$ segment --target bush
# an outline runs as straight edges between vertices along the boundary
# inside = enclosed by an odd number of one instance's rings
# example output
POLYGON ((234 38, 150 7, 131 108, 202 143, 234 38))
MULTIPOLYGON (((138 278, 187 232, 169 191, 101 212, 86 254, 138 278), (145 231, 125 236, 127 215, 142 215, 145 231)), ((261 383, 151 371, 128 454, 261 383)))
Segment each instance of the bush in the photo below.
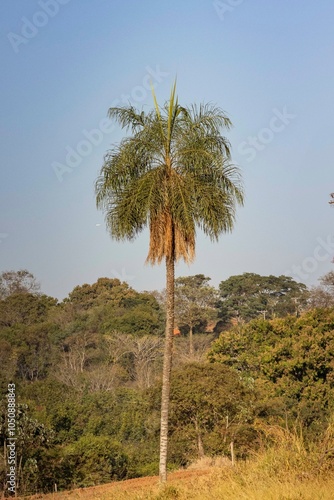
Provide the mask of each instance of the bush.
POLYGON ((123 451, 120 443, 106 436, 101 436, 85 435, 76 442, 67 446, 64 450, 64 462, 70 477, 72 487, 84 487, 109 482, 112 480, 119 480, 127 478, 128 466, 128 458, 123 451))

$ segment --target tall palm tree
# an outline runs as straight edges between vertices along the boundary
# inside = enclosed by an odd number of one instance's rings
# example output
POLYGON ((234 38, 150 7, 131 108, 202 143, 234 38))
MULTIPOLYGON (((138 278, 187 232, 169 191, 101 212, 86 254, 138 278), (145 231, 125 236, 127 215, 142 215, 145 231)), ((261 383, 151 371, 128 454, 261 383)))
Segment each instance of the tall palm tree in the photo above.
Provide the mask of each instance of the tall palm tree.
POLYGON ((184 108, 178 104, 174 83, 169 101, 160 109, 153 90, 154 109, 147 113, 137 111, 133 106, 109 108, 109 118, 116 120, 125 131, 132 132, 108 152, 96 183, 96 206, 105 212, 107 227, 115 240, 133 240, 145 227, 149 225, 150 238, 147 262, 154 264, 165 260, 166 270, 166 324, 162 387, 159 473, 161 482, 167 481, 167 447, 169 402, 174 320, 174 290, 175 262, 182 258, 188 263, 194 260, 196 228, 200 229, 213 240, 217 240, 220 234, 233 229, 236 205, 244 203, 239 170, 230 163, 229 141, 221 135, 221 128, 230 128, 231 122, 220 108, 209 104, 184 108))

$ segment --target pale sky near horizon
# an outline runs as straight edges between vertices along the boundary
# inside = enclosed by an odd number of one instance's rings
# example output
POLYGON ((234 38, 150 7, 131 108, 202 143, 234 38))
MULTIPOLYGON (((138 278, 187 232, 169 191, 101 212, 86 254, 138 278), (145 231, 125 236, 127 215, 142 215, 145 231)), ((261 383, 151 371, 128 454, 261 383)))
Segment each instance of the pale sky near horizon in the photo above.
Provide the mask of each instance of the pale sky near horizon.
POLYGON ((133 243, 116 243, 106 232, 103 215, 95 208, 94 183, 102 165, 105 152, 122 137, 121 131, 106 119, 108 107, 123 102, 147 109, 153 106, 148 82, 153 81, 159 102, 163 103, 169 96, 171 86, 177 74, 177 93, 181 104, 212 102, 226 110, 235 127, 226 133, 232 144, 232 157, 242 170, 246 197, 244 208, 238 210, 236 226, 232 234, 222 236, 215 245, 198 233, 196 262, 190 266, 178 264, 177 275, 206 274, 215 285, 232 275, 251 272, 267 275, 289 274, 310 286, 316 284, 319 277, 333 269, 334 243, 334 210, 328 205, 329 193, 334 191, 333 165, 334 3, 330 0, 220 0, 163 1, 143 0, 2 0, 0 7, 1 75, 0 89, 1 101, 0 271, 27 268, 39 280, 45 293, 63 299, 76 285, 95 282, 100 276, 119 277, 138 290, 162 289, 164 285, 164 265, 153 268, 144 264, 148 248, 147 230, 133 243))

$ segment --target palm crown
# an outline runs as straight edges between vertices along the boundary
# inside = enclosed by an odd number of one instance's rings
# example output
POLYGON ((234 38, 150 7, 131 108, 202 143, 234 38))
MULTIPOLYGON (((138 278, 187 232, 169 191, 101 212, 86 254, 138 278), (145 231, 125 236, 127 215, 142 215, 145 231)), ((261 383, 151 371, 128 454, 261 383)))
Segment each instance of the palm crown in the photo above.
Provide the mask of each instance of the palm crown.
POLYGON ((150 231, 150 245, 147 259, 150 263, 161 262, 162 258, 184 259, 187 263, 194 259, 196 228, 200 228, 213 240, 217 239, 220 233, 233 229, 236 203, 242 204, 243 196, 238 169, 230 163, 229 141, 219 133, 222 127, 229 128, 231 123, 223 111, 212 105, 193 106, 186 108, 179 105, 176 97, 174 84, 169 101, 161 110, 158 105, 154 94, 155 109, 146 114, 138 111, 133 106, 109 108, 109 117, 117 120, 121 127, 131 131, 131 135, 126 137, 106 155, 104 164, 96 183, 97 206, 105 211, 107 226, 115 239, 132 239, 148 224, 150 231))

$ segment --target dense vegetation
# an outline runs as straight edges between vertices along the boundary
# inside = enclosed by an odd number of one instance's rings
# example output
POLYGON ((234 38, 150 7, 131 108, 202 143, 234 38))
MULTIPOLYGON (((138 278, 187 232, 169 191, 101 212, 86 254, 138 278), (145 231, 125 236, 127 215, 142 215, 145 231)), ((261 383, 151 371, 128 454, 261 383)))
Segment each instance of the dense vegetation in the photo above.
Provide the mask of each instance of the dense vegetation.
MULTIPOLYGON (((27 271, 1 273, 0 278, 0 341, 1 437, 0 476, 2 489, 6 483, 6 462, 3 452, 7 435, 5 399, 8 383, 16 382, 17 424, 18 487, 20 492, 50 491, 102 483, 114 480, 158 473, 160 405, 164 316, 164 295, 156 292, 138 292, 116 279, 102 278, 92 285, 77 286, 63 302, 42 294, 34 277, 27 271)), ((169 468, 186 466, 199 457, 225 455, 238 462, 260 448, 266 438, 266 425, 303 428, 306 449, 323 437, 334 413, 334 341, 333 272, 326 275, 317 289, 310 290, 287 277, 263 277, 247 273, 221 282, 218 291, 208 285, 209 278, 199 275, 177 279, 177 316, 181 334, 175 337, 174 371, 172 375, 169 468), (192 336, 189 349, 189 332, 192 336)), ((326 458, 330 457, 330 449, 325 447, 326 458)))

